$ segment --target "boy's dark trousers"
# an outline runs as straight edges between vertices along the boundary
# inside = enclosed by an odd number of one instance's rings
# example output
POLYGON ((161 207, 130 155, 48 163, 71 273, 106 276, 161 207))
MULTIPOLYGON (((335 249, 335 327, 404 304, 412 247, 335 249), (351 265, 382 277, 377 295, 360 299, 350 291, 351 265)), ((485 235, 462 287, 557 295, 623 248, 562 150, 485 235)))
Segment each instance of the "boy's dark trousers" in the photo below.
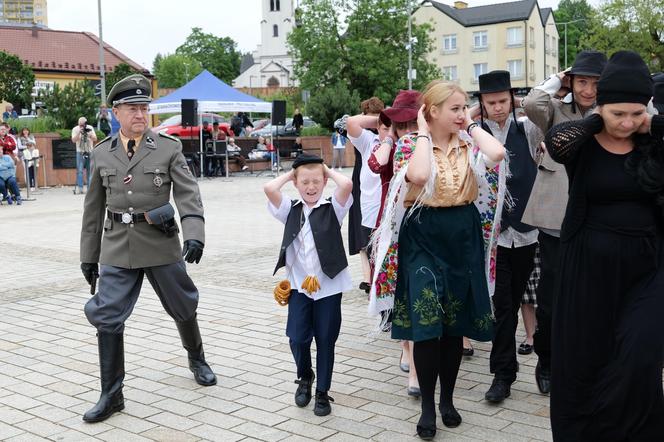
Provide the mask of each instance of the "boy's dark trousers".
POLYGON ((330 388, 333 369, 335 344, 340 332, 341 320, 341 302, 342 294, 340 293, 315 301, 296 290, 291 290, 288 306, 288 316, 286 334, 289 338, 290 346, 297 368, 297 378, 308 377, 312 366, 311 357, 311 342, 315 337, 317 350, 316 361, 316 372, 317 390, 327 392, 330 388))
POLYGON ((512 384, 516 379, 518 369, 515 336, 518 324, 518 313, 526 286, 534 265, 534 260, 537 244, 533 244, 521 247, 506 247, 498 246, 496 261, 496 280, 495 291, 492 299, 495 313, 494 333, 490 358, 490 372, 494 374, 496 379, 502 379, 512 384))

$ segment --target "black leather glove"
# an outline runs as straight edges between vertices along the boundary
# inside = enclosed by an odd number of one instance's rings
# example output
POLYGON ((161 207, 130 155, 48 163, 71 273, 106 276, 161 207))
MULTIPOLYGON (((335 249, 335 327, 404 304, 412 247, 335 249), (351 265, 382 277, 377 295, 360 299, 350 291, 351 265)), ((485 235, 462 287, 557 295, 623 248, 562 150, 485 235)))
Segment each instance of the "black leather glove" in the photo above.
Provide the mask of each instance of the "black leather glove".
POLYGON ((189 239, 191 240, 185 240, 183 246, 183 250, 182 255, 185 261, 189 263, 199 263, 201 259, 203 252, 204 244, 197 240, 189 239))
POLYGON ((99 274, 98 267, 98 263, 81 263, 81 269, 84 276, 88 284, 92 284, 93 277, 98 278, 99 274))

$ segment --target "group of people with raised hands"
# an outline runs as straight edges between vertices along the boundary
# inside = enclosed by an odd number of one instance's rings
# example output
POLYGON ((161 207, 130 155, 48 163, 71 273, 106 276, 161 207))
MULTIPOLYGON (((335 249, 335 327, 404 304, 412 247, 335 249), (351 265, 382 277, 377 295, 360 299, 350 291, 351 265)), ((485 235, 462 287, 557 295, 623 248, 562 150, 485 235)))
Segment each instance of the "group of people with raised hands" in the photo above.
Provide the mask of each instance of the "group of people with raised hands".
MULTIPOLYGON (((664 403, 662 389, 663 334, 656 327, 664 308, 664 116, 656 116, 654 78, 639 55, 623 50, 609 58, 597 51, 581 51, 572 66, 535 87, 523 98, 516 97, 507 71, 492 71, 479 77, 478 103, 469 109, 469 95, 453 82, 433 81, 421 91, 402 90, 385 110, 375 97, 363 103, 363 113, 340 121, 337 129, 345 129, 356 150, 353 197, 312 202, 312 209, 330 200, 339 225, 348 205, 363 228, 360 235, 353 220, 349 225, 354 251, 363 250, 369 258, 364 270, 371 314, 381 317, 380 329, 402 342, 401 369, 409 372, 408 395, 420 397, 422 410, 416 429, 422 439, 432 439, 437 432, 437 407, 445 427, 457 427, 463 418, 454 405, 454 388, 464 352, 463 337, 492 343, 489 368, 494 377, 484 399, 498 404, 508 398, 519 370, 515 337, 521 301, 528 285, 537 292, 535 347, 538 359, 534 378, 541 394, 551 394, 551 417, 554 440, 661 440, 664 436, 664 403), (525 117, 517 118, 516 108, 524 107, 525 117), (440 383, 440 396, 436 407, 435 388, 440 383)), ((310 398, 313 372, 303 377, 298 362, 298 392, 308 385, 310 398)), ((324 168, 320 180, 332 177, 345 189, 346 183, 324 168)), ((277 209, 275 190, 269 189, 273 210, 277 209)), ((299 201, 289 202, 292 211, 299 201)))

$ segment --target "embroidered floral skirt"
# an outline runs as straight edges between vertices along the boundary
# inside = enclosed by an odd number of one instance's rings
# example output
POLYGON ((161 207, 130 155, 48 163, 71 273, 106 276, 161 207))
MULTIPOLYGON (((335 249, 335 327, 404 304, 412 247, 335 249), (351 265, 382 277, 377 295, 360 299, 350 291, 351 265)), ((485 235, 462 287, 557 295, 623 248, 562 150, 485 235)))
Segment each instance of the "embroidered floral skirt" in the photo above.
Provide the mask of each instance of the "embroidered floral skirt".
POLYGON ((474 204, 469 205, 443 208, 423 207, 411 216, 405 216, 399 235, 397 280, 392 321, 392 338, 417 341, 427 340, 443 336, 466 336, 477 341, 491 341, 493 320, 485 273, 483 241, 479 214, 474 204))

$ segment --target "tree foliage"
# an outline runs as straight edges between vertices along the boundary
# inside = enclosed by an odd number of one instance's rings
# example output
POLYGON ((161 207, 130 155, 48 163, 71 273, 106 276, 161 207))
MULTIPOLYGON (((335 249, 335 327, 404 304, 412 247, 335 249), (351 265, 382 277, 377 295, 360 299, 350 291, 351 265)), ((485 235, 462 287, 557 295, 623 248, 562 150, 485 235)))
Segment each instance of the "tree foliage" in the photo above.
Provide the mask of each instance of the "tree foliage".
POLYGON ((119 63, 113 71, 106 74, 106 92, 108 93, 115 84, 122 79, 130 75, 137 73, 141 73, 126 63, 119 63))
POLYGON ((0 99, 3 99, 17 107, 26 107, 32 103, 32 98, 31 94, 35 81, 35 77, 31 68, 26 65, 15 55, 0 51, 0 99))
POLYGON ((94 90, 88 81, 76 81, 61 87, 56 83, 53 88, 39 93, 39 99, 43 104, 48 115, 56 121, 58 126, 62 128, 71 128, 78 124, 78 119, 82 116, 87 118, 90 124, 94 123, 99 103, 94 90))
POLYGON ((159 86, 165 88, 179 88, 191 80, 203 70, 201 63, 197 60, 185 55, 177 54, 169 54, 165 55, 157 54, 153 67, 153 73, 159 82, 159 86))
POLYGON ((597 14, 587 35, 580 40, 583 47, 591 47, 605 52, 609 56, 619 50, 632 50, 639 53, 653 72, 664 69, 664 3, 660 0, 609 0, 598 7, 597 14))
POLYGON ((235 41, 229 37, 218 37, 212 34, 204 33, 201 28, 193 27, 192 31, 183 44, 176 49, 176 54, 187 56, 199 62, 201 66, 223 81, 230 84, 240 73, 241 54, 237 49, 237 45, 235 41))
POLYGON ((330 86, 323 88, 319 88, 313 93, 307 106, 307 112, 309 116, 323 127, 333 130, 333 125, 336 119, 345 114, 353 115, 359 112, 360 96, 357 90, 351 92, 345 84, 340 81, 330 86))
POLYGON ((561 0, 558 5, 558 9, 554 11, 554 15, 555 21, 558 25, 559 40, 559 65, 562 69, 566 69, 565 62, 565 26, 559 23, 569 23, 567 26, 567 61, 570 66, 572 64, 578 52, 585 48, 580 46, 580 42, 583 36, 588 34, 593 22, 595 16, 595 12, 591 5, 585 0, 561 0))
MULTIPOLYGON (((407 88, 408 50, 408 35, 407 31, 408 13, 403 0, 302 0, 296 15, 296 26, 288 37, 288 42, 295 61, 294 71, 301 88, 312 91, 334 86, 341 82, 349 85, 350 90, 363 97, 377 96, 389 103, 399 90, 407 88), (349 11, 349 15, 342 15, 339 11, 349 11)), ((417 72, 417 79, 413 83, 413 88, 419 88, 432 79, 441 76, 438 68, 426 60, 426 55, 431 51, 430 24, 412 24, 412 35, 416 40, 412 53, 413 67, 417 72)))

